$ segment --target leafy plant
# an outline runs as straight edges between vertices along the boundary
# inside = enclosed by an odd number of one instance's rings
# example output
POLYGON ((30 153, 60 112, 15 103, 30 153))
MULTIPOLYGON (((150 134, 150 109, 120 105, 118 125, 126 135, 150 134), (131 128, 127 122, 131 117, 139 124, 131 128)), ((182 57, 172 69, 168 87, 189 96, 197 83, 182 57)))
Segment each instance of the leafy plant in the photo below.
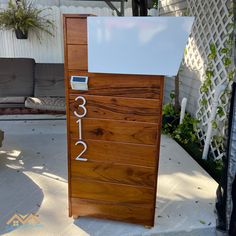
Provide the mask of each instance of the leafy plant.
POLYGON ((152 3, 153 4, 152 7, 158 9, 158 0, 153 0, 152 3))
POLYGON ((173 116, 175 115, 175 111, 173 103, 174 101, 175 95, 174 91, 171 91, 170 96, 169 94, 170 98, 170 102, 164 105, 163 104, 163 108, 162 115, 169 116, 173 116))
POLYGON ((42 13, 47 9, 37 9, 37 8, 33 6, 33 1, 29 1, 25 0, 17 1, 9 0, 7 9, 1 11, 0 14, 0 29, 11 30, 16 30, 14 31, 20 30, 23 34, 27 35, 29 31, 34 31, 39 39, 39 31, 43 31, 47 33, 52 36, 53 36, 52 31, 51 33, 50 29, 54 28, 54 22, 48 19, 44 16, 42 16, 42 13))
POLYGON ((198 138, 196 134, 196 129, 197 125, 199 122, 198 120, 192 117, 191 116, 190 114, 186 113, 182 123, 181 125, 180 123, 174 131, 173 134, 174 139, 175 139, 181 143, 186 144, 190 142, 192 143, 197 141, 198 139, 198 138))
POLYGON ((166 134, 171 134, 176 128, 179 122, 179 112, 176 112, 174 105, 175 94, 173 90, 170 94, 170 102, 164 105, 163 104, 162 115, 163 116, 162 123, 162 132, 166 134))

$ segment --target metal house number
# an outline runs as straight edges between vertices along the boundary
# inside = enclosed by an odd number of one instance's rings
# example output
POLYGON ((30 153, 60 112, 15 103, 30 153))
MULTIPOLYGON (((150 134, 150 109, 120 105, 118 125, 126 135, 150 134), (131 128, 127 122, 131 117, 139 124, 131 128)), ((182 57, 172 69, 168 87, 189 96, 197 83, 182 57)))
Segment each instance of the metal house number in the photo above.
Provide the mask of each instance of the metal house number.
POLYGON ((79 96, 75 98, 75 101, 82 100, 82 104, 79 105, 79 108, 82 108, 83 112, 82 114, 78 114, 75 110, 74 113, 74 115, 79 118, 76 122, 77 124, 78 122, 79 136, 79 141, 76 142, 75 145, 81 145, 83 146, 83 150, 80 153, 76 158, 76 160, 82 161, 86 161, 88 160, 87 158, 83 158, 82 155, 86 152, 87 148, 87 144, 83 141, 82 140, 82 125, 81 118, 82 118, 87 114, 87 110, 85 106, 86 102, 86 99, 84 97, 80 96, 79 96))

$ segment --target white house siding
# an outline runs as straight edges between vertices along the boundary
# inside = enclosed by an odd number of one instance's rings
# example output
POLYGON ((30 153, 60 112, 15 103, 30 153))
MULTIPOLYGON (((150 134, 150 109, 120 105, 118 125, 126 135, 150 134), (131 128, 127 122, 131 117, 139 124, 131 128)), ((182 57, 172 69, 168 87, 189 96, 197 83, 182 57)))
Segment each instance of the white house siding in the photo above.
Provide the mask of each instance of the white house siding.
MULTIPOLYGON (((97 7, 101 8, 108 7, 106 3, 103 1, 89 1, 71 0, 34 0, 35 3, 39 5, 50 6, 67 6, 92 7, 97 7)), ((131 0, 126 1, 128 2, 125 1, 125 8, 130 8, 131 6, 131 0)), ((114 2, 112 3, 118 8, 120 7, 120 3, 114 2)), ((4 4, 8 2, 8 0, 0 0, 0 3, 4 3, 4 4)))
MULTIPOLYGON (((180 81, 180 102, 184 96, 188 99, 187 107, 187 111, 194 115, 196 111, 198 105, 199 91, 199 87, 201 83, 199 77, 200 76, 198 71, 196 70, 193 71, 182 65, 180 71, 179 75, 180 81)), ((160 0, 159 3, 159 15, 164 16, 177 16, 186 15, 187 13, 187 1, 185 0, 160 0)), ((169 96, 170 92, 175 89, 174 88, 175 82, 173 77, 166 77, 165 83, 164 102, 165 103, 169 102, 169 96)))

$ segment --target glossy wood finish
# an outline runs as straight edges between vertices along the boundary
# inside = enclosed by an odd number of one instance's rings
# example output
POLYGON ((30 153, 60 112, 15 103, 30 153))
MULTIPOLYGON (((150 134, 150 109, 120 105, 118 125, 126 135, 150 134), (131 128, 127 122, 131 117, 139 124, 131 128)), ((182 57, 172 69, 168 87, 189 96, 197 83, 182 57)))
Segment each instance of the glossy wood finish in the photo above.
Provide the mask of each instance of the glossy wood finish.
MULTIPOLYGON (((112 120, 96 119, 84 118, 82 121, 82 129, 83 139, 101 140, 106 141, 124 142, 129 143, 143 144, 147 144, 154 145, 156 142, 158 133, 157 132, 157 124, 138 122, 134 122, 116 121, 112 120)), ((70 134, 73 139, 79 139, 78 130, 78 126, 76 122, 77 119, 74 117, 70 117, 70 134)))
POLYGON ((156 180, 155 171, 154 167, 132 166, 121 164, 102 162, 93 162, 89 160, 88 162, 73 161, 71 167, 71 174, 72 178, 79 178, 88 179, 96 181, 100 181, 116 183, 133 185, 151 187, 153 188, 156 180))
POLYGON ((119 204, 114 204, 110 202, 100 201, 94 201, 85 199, 73 198, 71 199, 72 209, 72 215, 79 216, 86 216, 117 220, 146 225, 150 225, 150 218, 152 218, 153 213, 152 204, 148 207, 141 207, 134 204, 125 205, 119 204))
POLYGON ((87 56, 86 15, 74 15, 64 15, 65 65, 65 75, 67 114, 68 169, 69 201, 69 216, 92 216, 101 218, 119 220, 153 226, 154 220, 159 154, 161 117, 163 88, 163 76, 105 74, 87 73, 87 56), (75 160, 83 149, 82 145, 74 145, 79 139, 78 117, 75 116, 74 112, 82 114, 80 106, 82 101, 75 101, 77 96, 84 96, 86 103, 87 115, 81 119, 82 129, 82 140, 86 143, 88 148, 82 157, 87 158, 87 162, 75 160), (88 91, 71 90, 70 79, 72 75, 88 76, 88 91))
POLYGON ((154 189, 141 186, 124 185, 120 184, 103 182, 97 181, 90 181, 78 178, 72 178, 71 181, 72 189, 71 194, 72 192, 72 197, 77 197, 82 199, 86 199, 102 201, 109 201, 113 203, 132 204, 137 204, 141 206, 150 206, 153 201, 154 195, 154 189))
POLYGON ((67 44, 87 44, 87 27, 85 23, 84 22, 84 18, 68 18, 67 21, 67 30, 66 34, 67 44))
MULTIPOLYGON (((96 140, 92 140, 84 139, 88 146, 87 150, 83 156, 90 159, 88 161, 101 161, 111 163, 115 162, 116 163, 127 165, 133 165, 151 167, 155 167, 157 160, 156 152, 157 154, 157 149, 156 145, 140 145, 127 143, 117 142, 108 142, 96 140), (116 155, 114 160, 114 154, 116 155)), ((78 156, 82 149, 83 148, 79 145, 76 146, 77 139, 70 139, 70 151, 71 155, 70 156, 71 160, 73 160, 78 156)))
MULTIPOLYGON (((86 105, 87 111, 86 118, 108 119, 130 121, 147 122, 152 123, 156 123, 159 121, 158 117, 160 113, 160 102, 152 99, 143 99, 137 98, 139 99, 117 97, 105 96, 89 96, 85 95, 83 96, 86 100, 86 105)), ((76 95, 70 95, 70 114, 72 117, 75 110, 79 113, 82 113, 82 109, 78 106, 82 103, 75 101, 76 95)))
POLYGON ((86 71, 75 70, 73 71, 68 71, 67 80, 68 85, 70 94, 78 94, 78 91, 72 90, 69 84, 70 76, 75 75, 89 76, 89 82, 88 80, 89 90, 87 91, 80 91, 79 94, 84 95, 96 95, 117 97, 136 98, 140 98, 155 99, 157 103, 162 99, 162 95, 163 77, 159 76, 134 75, 129 75, 113 74, 111 79, 111 75, 107 74, 99 74, 89 73, 86 71))
POLYGON ((67 46, 68 58, 68 68, 71 69, 77 69, 75 68, 82 70, 87 70, 88 66, 87 49, 87 45, 69 45, 67 46), (79 58, 81 59, 78 59, 79 58))

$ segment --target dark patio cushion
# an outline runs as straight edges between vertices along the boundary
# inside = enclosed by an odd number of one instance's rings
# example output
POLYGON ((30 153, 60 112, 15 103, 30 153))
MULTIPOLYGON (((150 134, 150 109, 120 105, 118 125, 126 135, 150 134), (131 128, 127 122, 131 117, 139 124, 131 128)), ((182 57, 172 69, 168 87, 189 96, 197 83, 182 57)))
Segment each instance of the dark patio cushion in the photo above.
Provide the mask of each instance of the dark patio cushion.
POLYGON ((25 100, 25 97, 0 97, 0 104, 24 104, 25 100))
POLYGON ((34 73, 34 67, 35 63, 34 59, 26 58, 0 58, 0 97, 3 97, 8 96, 6 97, 15 96, 13 97, 22 96, 31 96, 33 95, 34 73))
POLYGON ((62 64, 55 64, 37 63, 35 69, 35 89, 34 96, 37 97, 49 96, 52 97, 65 97, 64 73, 64 65, 62 64))
POLYGON ((25 102, 25 107, 35 109, 45 110, 56 111, 62 111, 64 112, 66 108, 65 107, 65 98, 57 97, 28 97, 25 102))
POLYGON ((0 146, 1 148, 4 137, 4 133, 1 129, 0 132, 0 146))

